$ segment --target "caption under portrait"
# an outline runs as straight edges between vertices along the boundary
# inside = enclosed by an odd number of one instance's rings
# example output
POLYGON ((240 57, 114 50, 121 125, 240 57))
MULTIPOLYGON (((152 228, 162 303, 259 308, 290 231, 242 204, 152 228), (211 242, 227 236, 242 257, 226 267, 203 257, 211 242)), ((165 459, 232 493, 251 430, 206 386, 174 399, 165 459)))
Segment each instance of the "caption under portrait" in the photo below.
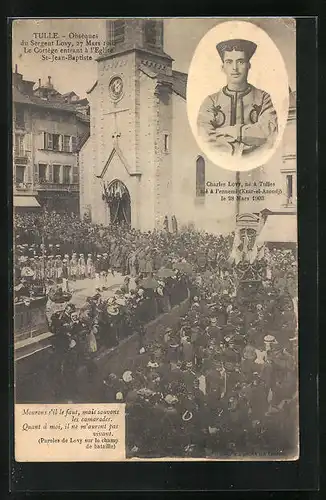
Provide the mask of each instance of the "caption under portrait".
POLYGON ((125 404, 87 404, 39 405, 35 404, 29 405, 15 404, 15 425, 16 429, 15 452, 15 458, 17 462, 53 461, 119 461, 125 459, 125 404))

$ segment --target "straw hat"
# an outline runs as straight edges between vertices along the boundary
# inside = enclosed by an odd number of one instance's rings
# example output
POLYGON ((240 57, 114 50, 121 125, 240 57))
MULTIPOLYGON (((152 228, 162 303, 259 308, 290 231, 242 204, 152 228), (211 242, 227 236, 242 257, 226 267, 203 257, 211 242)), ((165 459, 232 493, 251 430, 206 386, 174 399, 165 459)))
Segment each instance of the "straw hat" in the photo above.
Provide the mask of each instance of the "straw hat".
POLYGON ((132 372, 128 370, 123 373, 122 378, 125 382, 131 382, 133 380, 132 373, 132 372))
POLYGON ((169 404, 173 404, 178 402, 178 398, 176 396, 169 394, 164 398, 167 403, 169 404))
POLYGON ((268 335, 264 337, 264 342, 274 344, 278 344, 278 342, 275 337, 271 335, 268 335))

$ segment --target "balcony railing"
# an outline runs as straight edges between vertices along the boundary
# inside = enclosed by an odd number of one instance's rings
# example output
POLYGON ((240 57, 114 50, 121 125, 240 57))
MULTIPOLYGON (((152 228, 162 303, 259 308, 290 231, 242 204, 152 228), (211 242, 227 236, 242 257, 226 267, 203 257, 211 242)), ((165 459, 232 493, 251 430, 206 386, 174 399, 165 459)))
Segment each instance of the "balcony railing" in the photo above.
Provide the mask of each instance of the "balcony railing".
POLYGON ((22 182, 14 181, 13 188, 14 194, 17 193, 21 194, 24 193, 31 195, 37 196, 37 192, 35 188, 31 182, 22 182))
POLYGON ((17 189, 15 190, 24 191, 28 191, 33 189, 33 184, 29 182, 23 182, 15 181, 14 186, 17 189))
POLYGON ((14 162, 17 164, 26 165, 28 162, 29 157, 28 156, 26 153, 18 152, 15 151, 14 154, 14 162))
POLYGON ((50 182, 44 181, 34 182, 34 187, 39 191, 51 191, 72 192, 78 192, 79 190, 79 184, 59 183, 50 182))

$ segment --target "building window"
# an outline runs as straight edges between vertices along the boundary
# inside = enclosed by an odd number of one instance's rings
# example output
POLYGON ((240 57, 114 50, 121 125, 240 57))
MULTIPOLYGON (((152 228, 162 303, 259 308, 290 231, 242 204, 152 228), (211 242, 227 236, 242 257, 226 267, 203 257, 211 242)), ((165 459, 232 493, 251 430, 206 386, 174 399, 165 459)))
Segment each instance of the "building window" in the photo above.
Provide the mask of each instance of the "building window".
POLYGON ((60 183, 60 179, 61 167, 60 165, 53 165, 53 183, 57 183, 56 184, 60 183))
POLYGON ((15 179, 17 184, 23 184, 25 181, 25 167, 23 166, 16 166, 16 177, 15 179))
POLYGON ((72 136, 71 139, 71 147, 70 151, 73 153, 75 153, 77 149, 77 138, 74 136, 72 136))
POLYGON ((15 123, 17 128, 25 128, 25 124, 24 109, 19 107, 16 107, 15 112, 15 123))
POLYGON ((117 20, 115 21, 113 21, 113 44, 121 43, 124 42, 125 38, 125 21, 117 20))
POLYGON ((19 157, 23 157, 25 155, 24 142, 24 136, 20 134, 15 134, 15 156, 19 157))
POLYGON ((39 183, 45 183, 47 180, 47 165, 45 164, 39 164, 38 168, 39 172, 39 183))
POLYGON ((168 153, 170 148, 169 139, 169 134, 164 134, 164 152, 167 153, 168 153))
POLYGON ((66 184, 70 184, 71 182, 71 167, 65 165, 63 168, 63 183, 66 184))
POLYGON ((71 137, 66 135, 64 135, 63 138, 63 151, 66 152, 70 152, 71 137))
POLYGON ((72 183, 74 184, 78 184, 79 182, 79 173, 78 166, 74 166, 72 172, 72 183))
POLYGON ((75 151, 76 147, 76 138, 68 135, 53 134, 44 132, 44 149, 63 152, 69 153, 75 151))
POLYGON ((53 151, 59 151, 61 150, 60 145, 60 135, 58 134, 52 134, 53 146, 53 151))
POLYGON ((203 157, 199 156, 196 161, 196 197, 204 197, 205 195, 205 161, 203 157))
POLYGON ((286 176, 286 203, 288 204, 292 204, 293 202, 293 175, 291 174, 287 175, 286 176))
POLYGON ((45 132, 44 135, 44 149, 52 150, 53 148, 53 135, 45 132))
POLYGON ((157 26, 156 21, 155 21, 147 20, 149 21, 145 21, 145 31, 144 29, 145 37, 145 43, 149 45, 156 45, 157 41, 157 26))

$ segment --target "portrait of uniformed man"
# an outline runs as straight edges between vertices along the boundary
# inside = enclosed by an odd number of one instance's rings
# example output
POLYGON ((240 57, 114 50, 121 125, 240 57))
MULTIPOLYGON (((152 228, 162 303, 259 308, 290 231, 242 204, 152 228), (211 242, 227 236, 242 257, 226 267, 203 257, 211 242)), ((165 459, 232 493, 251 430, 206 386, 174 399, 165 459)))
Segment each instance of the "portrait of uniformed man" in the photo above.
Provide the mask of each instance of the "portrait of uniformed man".
POLYGON ((273 147, 278 131, 277 115, 270 95, 265 90, 257 88, 248 82, 248 76, 251 66, 250 61, 257 48, 256 44, 249 40, 237 39, 232 39, 217 43, 216 48, 222 62, 222 69, 227 79, 227 84, 215 93, 206 97, 200 108, 197 121, 198 132, 199 136, 208 146, 213 151, 242 157, 249 155, 255 151, 273 147))

